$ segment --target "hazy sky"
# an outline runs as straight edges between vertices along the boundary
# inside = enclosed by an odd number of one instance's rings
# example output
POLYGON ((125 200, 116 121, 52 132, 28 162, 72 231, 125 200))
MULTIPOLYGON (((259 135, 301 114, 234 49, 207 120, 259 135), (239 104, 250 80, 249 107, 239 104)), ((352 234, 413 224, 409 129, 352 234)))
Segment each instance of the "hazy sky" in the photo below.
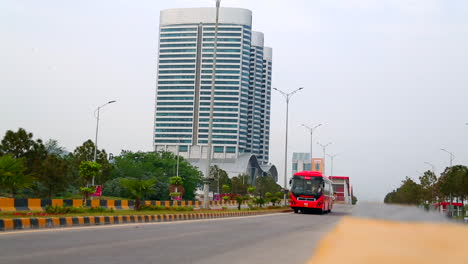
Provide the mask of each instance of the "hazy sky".
MULTIPOLYGON (((333 142, 328 152, 340 154, 335 159, 334 174, 349 176, 359 200, 380 200, 406 176, 416 177, 430 167, 423 162, 433 162, 439 174, 449 162, 449 155, 439 149, 446 148, 456 155, 455 163, 468 165, 468 70, 468 0, 309 0, 305 1, 245 0, 222 0, 222 6, 247 8, 253 11, 253 30, 265 32, 265 44, 273 48, 273 86, 285 90, 291 90, 302 86, 306 88, 290 100, 290 152, 309 152, 309 136, 301 124, 324 123, 317 132, 314 141, 333 142)), ((70 151, 89 138, 94 139, 95 123, 93 112, 97 106, 111 100, 119 101, 102 109, 99 146, 117 155, 121 149, 152 151, 157 47, 158 40, 159 10, 168 8, 214 6, 214 0, 121 1, 113 0, 50 1, 0 0, 0 134, 22 127, 43 139, 55 138, 70 151)), ((285 104, 283 97, 274 92, 272 98, 271 161, 278 166, 282 184, 285 104)), ((314 142, 315 157, 323 153, 314 142)))

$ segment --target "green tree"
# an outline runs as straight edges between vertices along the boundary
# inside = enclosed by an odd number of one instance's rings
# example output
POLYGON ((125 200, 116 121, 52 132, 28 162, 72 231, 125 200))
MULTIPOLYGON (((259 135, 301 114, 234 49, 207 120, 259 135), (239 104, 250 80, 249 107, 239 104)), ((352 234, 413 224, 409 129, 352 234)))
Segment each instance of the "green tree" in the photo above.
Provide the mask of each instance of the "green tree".
POLYGON ((53 139, 49 139, 44 145, 45 149, 49 155, 53 155, 61 157, 65 155, 67 152, 65 148, 61 146, 60 146, 58 141, 53 139))
POLYGON ((210 167, 210 175, 214 180, 214 181, 210 183, 210 190, 219 193, 221 192, 221 186, 225 185, 232 186, 232 183, 230 178, 229 177, 227 172, 220 168, 216 165, 210 167))
POLYGON ((230 191, 230 186, 228 185, 222 185, 222 190, 224 194, 231 192, 230 191))
POLYGON ((6 132, 4 137, 1 142, 0 147, 0 155, 11 154, 15 159, 23 158, 26 169, 25 173, 33 175, 40 170, 41 163, 46 159, 47 153, 41 139, 35 141, 33 138, 33 134, 25 131, 23 128, 19 128, 17 132, 9 130, 6 132))
POLYGON ((46 197, 49 199, 51 199, 58 194, 64 192, 67 188, 69 184, 70 178, 70 169, 69 162, 61 157, 53 154, 47 156, 41 167, 41 171, 36 174, 37 181, 35 187, 36 191, 40 197, 46 197))
POLYGON ((23 128, 19 128, 17 132, 11 131, 13 130, 8 130, 5 135, 1 142, 0 149, 0 154, 4 155, 5 154, 11 154, 15 159, 22 158, 27 158, 30 154, 35 149, 35 145, 37 142, 33 140, 33 134, 25 131, 23 128))
POLYGON ((358 200, 356 196, 353 195, 352 198, 352 204, 355 205, 356 204, 358 200))
MULTIPOLYGON (((176 174, 177 157, 173 153, 167 152, 139 152, 123 151, 120 155, 115 157, 113 161, 114 165, 114 169, 111 176, 111 180, 106 183, 103 188, 103 194, 108 195, 126 197, 130 195, 127 190, 120 187, 118 183, 120 178, 157 179, 156 185, 154 187, 154 192, 150 194, 147 198, 157 200, 165 200, 169 199, 170 177, 176 174)), ((201 185, 202 173, 183 158, 179 157, 179 176, 183 179, 184 199, 190 200, 194 199, 196 189, 201 185)))
MULTIPOLYGON (((81 146, 77 147, 70 156, 73 161, 74 166, 79 170, 79 167, 83 161, 94 161, 94 152, 95 146, 93 142, 89 139, 84 142, 81 146)), ((95 182, 98 185, 102 184, 109 180, 113 169, 112 165, 109 163, 106 151, 97 149, 97 157, 96 162, 101 165, 101 173, 96 177, 95 182)))
POLYGON ((423 175, 419 177, 420 182, 422 190, 422 197, 423 201, 427 201, 430 203, 434 202, 435 198, 435 191, 436 193, 435 187, 436 189, 437 178, 434 172, 430 171, 426 171, 423 175))
POLYGON ((237 194, 243 196, 244 196, 247 194, 247 190, 250 185, 248 184, 249 180, 249 176, 245 174, 240 174, 237 176, 232 178, 232 184, 231 186, 232 194, 237 194))
POLYGON ((17 195, 17 191, 24 188, 28 188, 32 186, 35 179, 29 174, 25 174, 26 168, 24 162, 22 158, 14 158, 12 154, 8 154, 0 157, 0 186, 4 188, 9 190, 9 191, 14 199, 17 195))
POLYGON ((102 166, 99 164, 95 162, 89 161, 84 161, 80 164, 79 168, 79 172, 80 176, 84 185, 88 185, 92 180, 94 178, 92 177, 97 178, 100 173, 102 166))
POLYGON ((131 196, 131 198, 135 199, 134 208, 135 210, 139 210, 141 205, 141 200, 145 198, 150 194, 154 192, 154 187, 156 183, 156 179, 149 179, 145 180, 132 178, 123 178, 119 181, 121 181, 122 186, 128 190, 131 196))
POLYGON ((183 179, 182 177, 174 176, 176 177, 171 177, 170 180, 170 184, 178 186, 179 185, 183 185, 183 179))
POLYGON ((261 176, 256 179, 255 184, 256 190, 256 194, 262 198, 264 198, 266 193, 268 192, 273 193, 275 193, 281 190, 281 186, 276 183, 272 177, 266 176, 261 176))
POLYGON ((402 181, 402 185, 400 187, 385 196, 384 203, 392 203, 405 204, 418 205, 422 203, 423 197, 423 190, 421 186, 408 177, 407 177, 402 181))
POLYGON ((449 199, 452 203, 455 198, 460 198, 463 203, 468 195, 468 167, 461 165, 457 165, 452 167, 447 168, 442 174, 438 181, 437 185, 441 194, 444 196, 444 200, 449 199))

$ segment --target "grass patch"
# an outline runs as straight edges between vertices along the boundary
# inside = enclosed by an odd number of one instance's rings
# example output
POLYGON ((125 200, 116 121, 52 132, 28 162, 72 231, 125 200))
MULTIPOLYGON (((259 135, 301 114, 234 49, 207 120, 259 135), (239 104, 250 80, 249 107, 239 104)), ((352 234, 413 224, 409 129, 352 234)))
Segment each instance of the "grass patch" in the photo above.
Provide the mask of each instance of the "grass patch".
MULTIPOLYGON (((182 214, 205 213, 211 213, 234 212, 240 212, 236 209, 229 209, 227 210, 205 210, 183 211, 166 210, 152 211, 145 211, 123 210, 116 210, 113 212, 95 212, 75 213, 53 214, 49 214, 45 212, 35 211, 13 212, 4 212, 0 213, 0 219, 25 218, 39 218, 62 217, 91 216, 107 216, 130 215, 148 215, 171 214, 182 214)), ((261 209, 255 210, 255 212, 271 212, 284 211, 286 208, 276 209, 268 209, 265 208, 261 209)), ((253 211, 248 209, 243 209, 240 211, 253 211)))

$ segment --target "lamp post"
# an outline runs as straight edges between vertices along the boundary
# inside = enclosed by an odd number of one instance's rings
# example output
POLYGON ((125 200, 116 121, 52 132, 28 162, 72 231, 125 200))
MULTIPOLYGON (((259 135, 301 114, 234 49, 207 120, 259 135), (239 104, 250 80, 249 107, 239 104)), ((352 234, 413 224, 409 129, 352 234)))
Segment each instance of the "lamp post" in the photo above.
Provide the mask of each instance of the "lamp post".
POLYGON ((432 170, 432 171, 435 175, 435 167, 432 163, 428 162, 423 162, 426 164, 430 166, 431 166, 432 170))
POLYGON ((177 159, 176 172, 176 176, 179 177, 179 156, 180 152, 179 154, 180 151, 180 138, 178 138, 178 142, 179 144, 175 147, 177 147, 177 159))
POLYGON ((310 133, 310 158, 312 161, 313 155, 313 151, 312 153, 313 147, 313 134, 314 130, 321 126, 323 124, 319 124, 314 126, 308 126, 304 124, 301 125, 306 128, 310 133))
MULTIPOLYGON (((104 107, 109 104, 117 102, 114 100, 112 100, 98 107, 95 111, 95 116, 97 120, 96 126, 96 130, 94 146, 94 156, 93 161, 96 162, 97 160, 97 156, 98 140, 99 121, 100 119, 100 109, 104 107), (96 114, 97 111, 97 116, 96 114)), ((93 175, 92 182, 92 186, 94 186, 95 182, 95 178, 93 175)))
POLYGON ((212 77, 211 84, 210 105, 209 124, 208 128, 207 151, 207 164, 205 173, 204 184, 204 202, 203 204, 204 208, 209 208, 209 184, 211 181, 210 174, 209 176, 210 171, 212 150, 212 131, 213 123, 214 101, 216 71, 217 50, 218 34, 219 14, 220 4, 221 0, 216 0, 216 11, 215 24, 214 43, 213 58, 212 77))
POLYGON ((334 155, 327 154, 328 157, 329 155, 331 162, 331 171, 330 176, 333 176, 333 169, 334 159, 337 155, 338 157, 338 154, 334 154, 334 155))
POLYGON ((330 142, 326 144, 325 145, 318 142, 316 143, 321 146, 323 150, 323 173, 325 176, 326 172, 325 167, 326 151, 326 148, 331 144, 333 143, 331 142, 330 142))
POLYGON ((284 190, 285 188, 284 195, 284 204, 287 205, 286 188, 287 190, 287 163, 288 135, 288 120, 289 102, 291 97, 297 92, 303 89, 303 87, 301 87, 291 92, 287 93, 279 89, 275 88, 272 88, 282 94, 283 96, 286 100, 286 115, 285 136, 285 146, 284 165, 284 190))
POLYGON ((453 161, 455 157, 453 153, 443 148, 441 148, 441 150, 449 154, 450 156, 450 167, 454 166, 453 165, 453 161))

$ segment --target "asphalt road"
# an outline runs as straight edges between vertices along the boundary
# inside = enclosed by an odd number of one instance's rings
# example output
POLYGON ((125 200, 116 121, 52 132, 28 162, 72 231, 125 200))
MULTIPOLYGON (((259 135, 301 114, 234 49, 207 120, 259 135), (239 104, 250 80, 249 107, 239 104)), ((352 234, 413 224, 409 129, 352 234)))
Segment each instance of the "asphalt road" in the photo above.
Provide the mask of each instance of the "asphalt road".
POLYGON ((314 247, 321 237, 337 223, 342 216, 350 214, 352 207, 344 205, 335 205, 334 212, 327 215, 297 214, 289 213, 236 218, 186 221, 163 223, 136 224, 41 230, 5 233, 0 233, 0 263, 27 263, 44 264, 65 263, 69 264, 98 263, 102 264, 113 263, 137 264, 158 263, 230 264, 235 263, 304 263, 312 256, 314 247))

